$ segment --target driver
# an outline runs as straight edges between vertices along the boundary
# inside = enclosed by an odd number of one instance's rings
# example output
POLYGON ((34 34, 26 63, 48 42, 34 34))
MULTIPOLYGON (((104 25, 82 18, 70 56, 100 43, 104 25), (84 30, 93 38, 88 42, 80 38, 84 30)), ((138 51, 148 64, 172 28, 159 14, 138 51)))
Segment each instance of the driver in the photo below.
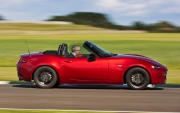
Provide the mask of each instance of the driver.
POLYGON ((68 57, 75 58, 77 58, 80 53, 81 49, 80 51, 80 46, 76 45, 73 45, 71 49, 72 52, 68 55, 68 57))

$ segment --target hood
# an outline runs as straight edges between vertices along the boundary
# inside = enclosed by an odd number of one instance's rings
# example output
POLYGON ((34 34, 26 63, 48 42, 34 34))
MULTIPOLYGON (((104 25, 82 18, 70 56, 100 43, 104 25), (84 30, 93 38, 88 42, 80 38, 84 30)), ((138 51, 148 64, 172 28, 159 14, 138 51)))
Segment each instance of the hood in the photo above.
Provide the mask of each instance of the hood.
POLYGON ((162 64, 157 61, 154 60, 148 57, 142 55, 134 54, 117 54, 117 55, 112 57, 117 58, 131 58, 144 60, 158 65, 160 66, 164 66, 162 64))
POLYGON ((118 58, 125 58, 123 57, 128 58, 146 58, 151 59, 147 57, 142 55, 134 54, 118 54, 114 56, 111 57, 118 58))

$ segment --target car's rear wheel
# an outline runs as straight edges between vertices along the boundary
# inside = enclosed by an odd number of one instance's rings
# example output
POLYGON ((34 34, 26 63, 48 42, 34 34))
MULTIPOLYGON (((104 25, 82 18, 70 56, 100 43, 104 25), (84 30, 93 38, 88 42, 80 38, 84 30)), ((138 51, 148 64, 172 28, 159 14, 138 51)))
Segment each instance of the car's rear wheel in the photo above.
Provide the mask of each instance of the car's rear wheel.
POLYGON ((141 90, 146 89, 150 81, 150 78, 148 72, 144 69, 139 67, 135 67, 131 69, 127 72, 126 77, 126 82, 128 86, 130 89, 141 90))
POLYGON ((34 81, 37 86, 41 88, 53 88, 56 84, 58 80, 57 74, 54 69, 50 68, 52 67, 45 66, 41 66, 43 67, 40 67, 35 71, 34 76, 34 81))

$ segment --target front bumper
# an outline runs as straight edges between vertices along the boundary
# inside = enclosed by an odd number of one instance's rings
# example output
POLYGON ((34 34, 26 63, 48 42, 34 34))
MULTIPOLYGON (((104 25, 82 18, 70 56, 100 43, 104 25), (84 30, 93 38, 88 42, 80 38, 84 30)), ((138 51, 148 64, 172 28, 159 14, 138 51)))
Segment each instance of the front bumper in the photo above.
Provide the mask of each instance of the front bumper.
POLYGON ((166 69, 162 69, 160 70, 154 70, 152 74, 152 79, 151 77, 152 81, 151 79, 151 84, 166 84, 167 80, 167 74, 168 70, 166 69))

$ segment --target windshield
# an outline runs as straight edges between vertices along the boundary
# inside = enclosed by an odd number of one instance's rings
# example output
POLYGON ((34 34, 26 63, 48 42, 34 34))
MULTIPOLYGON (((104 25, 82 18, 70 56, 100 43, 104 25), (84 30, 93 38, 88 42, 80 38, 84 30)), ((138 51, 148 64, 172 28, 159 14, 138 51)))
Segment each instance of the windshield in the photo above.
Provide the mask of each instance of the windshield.
POLYGON ((102 57, 108 57, 112 56, 112 54, 100 47, 93 43, 89 41, 87 41, 83 44, 93 52, 97 54, 102 57))

